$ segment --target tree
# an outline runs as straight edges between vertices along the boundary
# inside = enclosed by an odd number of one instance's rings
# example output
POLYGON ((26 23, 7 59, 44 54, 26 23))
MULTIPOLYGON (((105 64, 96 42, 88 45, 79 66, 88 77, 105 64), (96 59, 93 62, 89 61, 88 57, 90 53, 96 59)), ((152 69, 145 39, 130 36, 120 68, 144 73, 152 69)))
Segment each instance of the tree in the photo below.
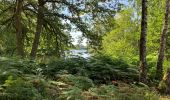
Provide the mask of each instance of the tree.
MULTIPOLYGON (((91 41, 90 40, 91 45, 93 43, 97 44, 99 42, 97 42, 100 36, 98 36, 96 32, 96 35, 95 32, 92 32, 92 28, 96 20, 96 19, 100 19, 104 22, 105 18, 111 15, 115 14, 115 8, 106 8, 100 5, 100 3, 104 3, 106 1, 96 1, 94 0, 90 1, 76 0, 73 2, 65 0, 59 1, 61 0, 44 0, 46 1, 39 0, 38 13, 37 20, 37 27, 36 29, 34 41, 32 47, 31 54, 30 54, 32 58, 35 58, 37 51, 40 39, 40 34, 41 34, 44 27, 45 26, 49 26, 51 27, 47 29, 50 30, 52 30, 51 33, 55 32, 54 33, 59 36, 63 36, 60 34, 64 27, 62 26, 64 25, 53 27, 50 22, 45 19, 50 16, 52 18, 48 20, 52 20, 56 15, 58 17, 58 21, 62 20, 66 21, 67 24, 69 20, 69 25, 74 26, 75 26, 77 30, 81 31, 85 37, 89 38, 91 41), (45 4, 49 4, 48 5, 45 10, 46 10, 44 16, 43 13, 44 13, 42 9, 41 12, 39 8, 40 8, 44 7, 45 4), (66 12, 70 14, 67 14, 63 13, 63 7, 65 10, 69 10, 66 12), (80 16, 84 15, 87 17, 82 17, 80 16), (42 7, 40 7, 40 3, 42 3, 41 6, 42 7), (87 21, 90 20, 91 20, 91 22, 87 21), (56 31, 54 30, 59 29, 56 31), (84 5, 84 7, 81 6, 84 5), (44 25, 47 24, 49 25, 44 25), (90 17, 91 16, 93 17, 90 17), (51 28, 53 29, 50 29, 51 28)), ((61 37, 56 37, 57 41, 60 40, 61 37)), ((33 10, 28 8, 31 11, 36 11, 36 9, 33 10)), ((66 30, 68 29, 63 29, 66 30)), ((58 43, 57 44, 58 46, 58 43)))
POLYGON ((139 49, 140 53, 140 74, 139 78, 140 82, 146 83, 147 81, 147 68, 146 53, 146 44, 147 30, 147 0, 142 0, 142 11, 141 26, 141 30, 140 41, 140 45, 139 49))
POLYGON ((40 35, 42 31, 43 25, 43 19, 44 13, 43 15, 44 11, 43 13, 44 8, 44 4, 45 4, 44 0, 38 0, 38 10, 37 19, 37 23, 35 35, 33 43, 31 52, 30 56, 33 58, 35 58, 39 43, 40 35))
MULTIPOLYGON (((12 43, 12 49, 11 46, 11 42, 10 44, 6 44, 6 45, 10 45, 10 48, 8 49, 9 46, 6 46, 7 51, 5 52, 9 53, 9 49, 12 53, 11 54, 12 56, 16 48, 16 50, 17 55, 18 55, 22 57, 24 57, 24 35, 26 32, 25 28, 26 29, 23 25, 22 19, 22 15, 24 7, 24 1, 22 0, 3 0, 5 1, 0 1, 0 4, 4 4, 4 7, 1 7, 1 9, 0 16, 1 14, 0 22, 4 30, 7 31, 8 29, 8 32, 3 32, 7 34, 6 35, 5 37, 9 36, 8 37, 10 39, 7 39, 8 40, 7 42, 11 41, 12 42, 16 41, 14 45, 14 43, 12 43), (10 34, 12 34, 15 33, 15 36, 12 35, 8 36, 10 34)), ((5 39, 3 39, 5 40, 7 40, 5 39)))
POLYGON ((102 49, 104 54, 109 55, 113 57, 119 57, 129 62, 129 63, 135 61, 131 59, 135 58, 134 57, 138 56, 138 44, 137 46, 139 31, 139 27, 140 23, 138 19, 134 17, 134 9, 131 7, 124 9, 118 13, 117 14, 118 18, 117 16, 114 21, 112 21, 114 24, 114 28, 112 28, 112 31, 107 33, 107 34, 103 36, 102 45, 102 49), (133 17, 133 21, 132 19, 133 17))
POLYGON ((23 58, 24 54, 24 44, 22 30, 21 15, 22 10, 22 6, 23 0, 16 0, 16 7, 14 16, 15 20, 14 18, 15 22, 16 36, 16 46, 18 55, 22 56, 23 58))
MULTIPOLYGON (((118 4, 119 3, 114 0, 105 1, 101 0, 76 0, 72 1, 68 0, 39 0, 38 4, 38 0, 19 0, 21 2, 16 2, 17 0, 2 0, 0 2, 1 9, 0 10, 0 24, 2 28, 1 29, 5 30, 4 26, 5 27, 11 29, 10 34, 14 33, 13 30, 17 33, 16 37, 10 37, 14 39, 13 40, 17 41, 16 44, 13 44, 13 49, 17 48, 17 54, 22 55, 26 54, 24 55, 30 54, 34 58, 38 51, 39 54, 43 50, 43 54, 47 54, 52 51, 52 52, 56 51, 59 53, 69 46, 70 46, 71 40, 70 36, 70 32, 75 31, 80 31, 82 32, 84 37, 88 38, 91 45, 95 45, 99 44, 98 40, 101 39, 97 32, 96 34, 93 29, 96 22, 97 21, 101 24, 106 24, 106 19, 107 21, 108 16, 113 17, 118 9, 118 4), (41 12, 39 8, 40 4, 39 3, 42 2, 45 4, 41 5, 45 8, 41 12), (21 8, 19 9, 16 7, 14 6, 17 6, 21 8), (15 4, 20 3, 20 6, 15 4), (41 17, 40 19, 40 15, 42 15, 41 17), (48 41, 48 43, 45 42, 48 41)), ((3 34, 4 38, 8 35, 3 34)), ((4 39, 5 40, 7 41, 7 39, 4 39)), ((9 45, 4 45, 7 46, 9 45)))
POLYGON ((166 47, 165 49, 166 43, 168 30, 169 22, 169 18, 170 4, 170 0, 166 0, 166 4, 165 15, 163 28, 161 33, 160 44, 158 56, 157 65, 156 76, 158 79, 162 79, 163 73, 163 63, 165 51, 166 47))

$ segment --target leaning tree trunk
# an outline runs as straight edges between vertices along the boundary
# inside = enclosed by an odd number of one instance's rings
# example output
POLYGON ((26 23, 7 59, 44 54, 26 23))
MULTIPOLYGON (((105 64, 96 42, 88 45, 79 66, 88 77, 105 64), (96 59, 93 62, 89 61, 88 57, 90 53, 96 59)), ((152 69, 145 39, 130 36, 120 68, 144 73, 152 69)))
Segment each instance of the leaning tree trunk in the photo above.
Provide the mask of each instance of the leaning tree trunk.
POLYGON ((163 28, 161 35, 160 42, 159 54, 158 55, 157 66, 156 75, 157 79, 162 79, 163 73, 163 64, 165 49, 167 37, 168 29, 169 22, 168 24, 169 20, 169 16, 170 6, 170 0, 166 0, 166 3, 165 16, 163 28))
POLYGON ((43 23, 43 18, 44 14, 43 16, 44 3, 45 4, 44 0, 38 0, 38 8, 37 23, 36 30, 34 39, 32 47, 31 54, 30 53, 31 58, 35 58, 36 56, 37 51, 39 43, 40 35, 42 31, 43 23))
POLYGON ((147 0, 142 0, 142 15, 141 24, 141 28, 140 43, 140 49, 139 47, 140 51, 140 72, 139 81, 145 83, 147 82, 147 69, 146 54, 146 44, 147 30, 147 0))
POLYGON ((16 7, 14 17, 15 24, 16 34, 16 45, 17 53, 18 55, 23 57, 24 55, 24 44, 22 30, 21 15, 22 10, 22 6, 23 0, 16 0, 16 7))

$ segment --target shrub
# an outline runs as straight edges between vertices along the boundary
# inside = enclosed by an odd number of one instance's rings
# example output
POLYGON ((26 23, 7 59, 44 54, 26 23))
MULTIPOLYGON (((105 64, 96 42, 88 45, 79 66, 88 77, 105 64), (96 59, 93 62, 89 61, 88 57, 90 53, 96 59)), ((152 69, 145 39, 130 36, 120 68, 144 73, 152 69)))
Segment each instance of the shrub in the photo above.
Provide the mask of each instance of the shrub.
POLYGON ((60 59, 52 62, 48 64, 37 64, 36 62, 28 60, 18 60, 12 59, 0 60, 1 65, 0 66, 0 98, 7 100, 22 100, 26 99, 31 100, 38 100, 47 99, 51 100, 55 99, 60 100, 80 100, 87 99, 91 100, 95 99, 108 100, 138 100, 154 100, 158 99, 157 93, 151 91, 147 86, 139 84, 131 85, 122 83, 116 80, 127 81, 134 81, 138 79, 138 72, 136 66, 132 65, 121 59, 115 58, 114 59, 107 56, 96 56, 89 59, 78 58, 60 59), (114 81, 118 82, 118 86, 110 85, 101 85, 101 83, 110 83, 114 81), (98 85, 95 87, 94 82, 98 85))
POLYGON ((68 73, 73 74, 84 75, 85 77, 85 71, 84 67, 86 66, 87 62, 84 58, 78 57, 80 58, 73 58, 63 59, 59 59, 50 63, 46 65, 41 66, 41 67, 43 70, 43 74, 50 78, 56 78, 54 77, 57 73, 58 75, 62 70, 66 70, 68 73))
POLYGON ((16 77, 21 77, 27 74, 31 74, 35 75, 40 73, 37 72, 37 69, 39 69, 39 67, 34 61, 23 59, 23 60, 15 58, 7 59, 9 58, 4 58, 2 59, 4 60, 0 59, 1 66, 0 64, 0 84, 3 84, 8 77, 9 76, 13 76, 14 79, 18 78, 16 77))
POLYGON ((118 92, 118 88, 113 85, 103 85, 97 88, 92 88, 88 90, 90 91, 88 91, 90 95, 89 96, 90 98, 94 97, 98 99, 102 99, 107 100, 111 99, 116 98, 116 94, 114 94, 118 92))
POLYGON ((9 76, 8 79, 9 80, 6 80, 3 86, 4 87, 3 94, 0 98, 4 98, 2 99, 6 100, 4 99, 9 100, 41 100, 42 98, 40 94, 38 92, 33 86, 31 83, 25 81, 20 78, 19 78, 15 80, 11 77, 13 76, 9 76))
POLYGON ((112 80, 126 80, 131 81, 138 80, 138 72, 136 68, 134 68, 136 67, 128 64, 128 63, 121 59, 116 58, 114 59, 109 58, 111 57, 105 56, 99 56, 92 58, 89 62, 86 68, 87 72, 88 72, 88 76, 93 80, 98 83, 106 83, 112 80))
POLYGON ((87 90, 92 87, 94 87, 94 85, 91 79, 88 78, 83 76, 77 76, 69 74, 62 74, 64 75, 60 75, 56 82, 53 82, 53 84, 57 84, 57 85, 60 89, 60 94, 58 98, 57 96, 57 100, 67 100, 65 99, 70 100, 83 100, 83 98, 81 94, 82 94, 82 92, 87 90))
POLYGON ((63 92, 57 99, 58 100, 83 100, 83 97, 81 96, 82 90, 77 87, 73 87, 68 90, 63 92))
MULTIPOLYGON (((125 85, 120 87, 116 87, 113 85, 103 85, 97 88, 92 88, 88 91, 89 95, 89 97, 96 97, 97 99, 106 100, 157 100, 159 99, 159 95, 155 92, 151 92, 148 88, 144 87, 138 87, 134 85, 122 84, 125 85)), ((121 84, 120 82, 119 84, 121 84)))
POLYGON ((125 60, 114 58, 116 59, 111 59, 110 57, 106 56, 96 56, 98 57, 93 57, 90 59, 77 58, 61 59, 50 63, 41 67, 43 70, 43 74, 51 78, 53 78, 63 70, 65 70, 70 74, 76 75, 87 76, 97 83, 107 83, 113 80, 127 80, 129 81, 138 80, 138 73, 137 68, 134 67, 136 66, 133 66, 124 61, 125 60))
POLYGON ((94 86, 93 81, 90 79, 86 77, 82 76, 75 76, 70 74, 66 75, 68 74, 64 75, 60 75, 60 77, 57 81, 63 82, 67 84, 69 84, 73 86, 78 87, 80 89, 84 90, 88 90, 89 88, 94 86))

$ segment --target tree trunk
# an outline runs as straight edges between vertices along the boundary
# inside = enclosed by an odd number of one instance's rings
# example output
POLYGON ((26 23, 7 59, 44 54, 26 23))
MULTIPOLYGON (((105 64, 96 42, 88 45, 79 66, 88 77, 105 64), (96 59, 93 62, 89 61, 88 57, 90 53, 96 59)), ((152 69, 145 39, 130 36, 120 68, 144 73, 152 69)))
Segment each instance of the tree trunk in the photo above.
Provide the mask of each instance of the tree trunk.
POLYGON ((45 4, 44 0, 38 0, 38 8, 37 23, 36 30, 34 39, 32 47, 31 54, 30 53, 31 58, 35 58, 36 56, 37 51, 39 43, 40 35, 42 31, 43 23, 43 18, 44 14, 43 16, 44 4, 45 4))
POLYGON ((140 72, 139 81, 145 83, 147 82, 147 69, 146 54, 146 44, 147 30, 147 0, 142 0, 142 15, 141 24, 141 28, 140 43, 140 72))
POLYGON ((166 43, 168 30, 169 18, 170 4, 170 0, 166 0, 166 3, 165 16, 163 28, 161 35, 160 41, 160 45, 158 57, 157 63, 156 78, 158 79, 162 79, 163 73, 163 63, 165 50, 166 48, 165 49, 166 43))
POLYGON ((22 57, 24 56, 24 44, 23 40, 22 27, 21 18, 22 6, 23 0, 16 0, 16 6, 14 18, 15 22, 16 36, 16 44, 17 54, 22 57))

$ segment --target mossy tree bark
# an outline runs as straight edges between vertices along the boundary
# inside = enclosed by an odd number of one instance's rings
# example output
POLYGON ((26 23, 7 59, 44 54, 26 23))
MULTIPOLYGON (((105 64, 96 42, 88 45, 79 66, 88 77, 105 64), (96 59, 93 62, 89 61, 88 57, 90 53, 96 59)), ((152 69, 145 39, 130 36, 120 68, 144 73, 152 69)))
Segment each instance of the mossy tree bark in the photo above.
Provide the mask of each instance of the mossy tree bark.
POLYGON ((169 22, 168 24, 169 20, 170 6, 170 0, 166 0, 166 4, 165 15, 163 29, 161 34, 160 43, 159 51, 158 55, 157 66, 156 75, 157 79, 161 80, 163 75, 163 64, 165 51, 166 47, 165 49, 166 43, 168 30, 169 22))
POLYGON ((142 0, 142 15, 141 24, 141 28, 140 43, 140 49, 139 47, 140 51, 140 72, 139 81, 145 83, 147 82, 147 68, 146 53, 146 44, 147 30, 147 0, 142 0))

